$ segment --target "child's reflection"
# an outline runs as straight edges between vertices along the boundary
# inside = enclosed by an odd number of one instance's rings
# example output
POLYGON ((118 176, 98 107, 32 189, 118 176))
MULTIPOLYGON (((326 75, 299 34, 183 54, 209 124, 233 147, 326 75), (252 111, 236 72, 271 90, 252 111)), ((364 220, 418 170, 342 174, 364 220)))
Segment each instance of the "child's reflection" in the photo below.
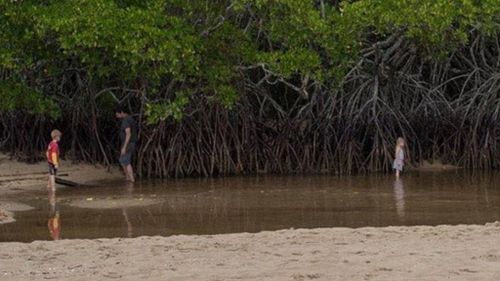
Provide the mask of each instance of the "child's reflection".
POLYGON ((53 240, 60 240, 61 230, 60 215, 59 210, 57 205, 56 192, 52 190, 49 190, 49 199, 50 209, 48 223, 48 227, 50 235, 53 240))
POLYGON ((394 197, 396 205, 396 208, 397 214, 400 220, 404 220, 405 216, 405 202, 404 195, 405 197, 404 191, 404 187, 403 183, 401 179, 396 179, 393 184, 394 193, 394 197))

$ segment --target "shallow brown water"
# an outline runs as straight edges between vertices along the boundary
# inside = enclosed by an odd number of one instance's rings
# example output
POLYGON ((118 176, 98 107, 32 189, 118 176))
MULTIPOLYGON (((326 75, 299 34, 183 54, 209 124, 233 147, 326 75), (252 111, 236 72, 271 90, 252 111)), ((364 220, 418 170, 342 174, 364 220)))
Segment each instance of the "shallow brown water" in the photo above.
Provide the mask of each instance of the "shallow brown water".
MULTIPOLYGON (((347 227, 406 225, 470 224, 482 224, 500 219, 500 174, 473 174, 462 172, 416 173, 406 175, 399 181, 388 175, 343 177, 327 176, 241 177, 214 179, 189 179, 172 181, 136 183, 133 187, 120 184, 89 188, 62 188, 58 190, 56 208, 60 214, 61 234, 62 239, 79 238, 131 237, 146 235, 209 234, 246 232, 292 228, 347 227), (115 206, 108 209, 99 209, 75 207, 76 202, 82 202, 88 205, 115 206), (126 207, 129 202, 153 204, 146 206, 126 207)), ((15 213, 16 223, 0 225, 0 241, 20 241, 47 240, 51 239, 48 226, 49 215, 53 215, 47 194, 43 192, 18 195, 4 199, 32 205, 35 210, 15 213)))

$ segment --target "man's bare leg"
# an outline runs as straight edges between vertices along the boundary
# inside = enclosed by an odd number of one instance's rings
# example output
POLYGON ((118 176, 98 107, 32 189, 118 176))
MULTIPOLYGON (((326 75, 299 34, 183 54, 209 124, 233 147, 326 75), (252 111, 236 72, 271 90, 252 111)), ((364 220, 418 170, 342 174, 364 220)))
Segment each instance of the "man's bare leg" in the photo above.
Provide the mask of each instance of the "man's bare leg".
POLYGON ((135 180, 133 170, 133 168, 131 164, 130 164, 126 166, 126 171, 128 178, 127 178, 130 182, 134 182, 135 180))
POLYGON ((127 166, 122 166, 125 177, 125 178, 128 182, 129 179, 129 176, 127 166))

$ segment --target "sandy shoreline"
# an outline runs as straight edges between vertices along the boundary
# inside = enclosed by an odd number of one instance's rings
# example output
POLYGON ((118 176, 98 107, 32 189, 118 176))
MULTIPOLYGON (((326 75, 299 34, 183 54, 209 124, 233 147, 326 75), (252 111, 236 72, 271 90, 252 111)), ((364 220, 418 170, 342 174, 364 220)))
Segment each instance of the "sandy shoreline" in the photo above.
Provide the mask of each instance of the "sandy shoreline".
POLYGON ((500 280, 500 222, 483 226, 469 225, 426 227, 396 227, 352 229, 340 228, 301 230, 288 230, 269 232, 199 236, 145 237, 127 239, 63 240, 54 242, 12 243, 0 243, 0 279, 9 280, 153 280, 334 280, 500 280))
MULTIPOLYGON (((12 160, 7 155, 0 153, 0 200, 23 192, 38 191, 46 191, 48 171, 47 163, 43 161, 35 164, 29 164, 12 160)), ((100 165, 74 164, 69 161, 62 161, 60 170, 61 178, 83 184, 92 185, 99 184, 103 182, 110 182, 119 181, 123 179, 121 172, 117 168, 107 169, 100 165)), ((23 209, 19 209, 19 203, 10 201, 0 201, 0 224, 10 223, 15 221, 15 211, 23 211, 23 209)))
MULTIPOLYGON (((16 193, 23 191, 37 190, 44 189, 47 184, 48 168, 47 163, 43 161, 35 164, 29 164, 12 160, 6 155, 0 153, 0 195, 16 193)), ((109 169, 100 165, 79 164, 75 164, 70 161, 62 160, 59 172, 62 178, 84 184, 97 184, 102 182, 119 180, 123 178, 122 174, 117 167, 109 169)))

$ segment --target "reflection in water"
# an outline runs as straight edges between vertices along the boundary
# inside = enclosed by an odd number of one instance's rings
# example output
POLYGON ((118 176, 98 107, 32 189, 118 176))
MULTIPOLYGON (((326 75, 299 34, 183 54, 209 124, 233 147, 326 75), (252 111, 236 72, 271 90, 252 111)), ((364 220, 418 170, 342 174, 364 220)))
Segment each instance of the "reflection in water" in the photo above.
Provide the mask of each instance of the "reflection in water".
POLYGON ((404 220, 405 216, 405 200, 404 195, 405 197, 404 190, 404 186, 402 181, 400 178, 395 180, 393 184, 394 196, 396 207, 397 214, 400 220, 404 220))
POLYGON ((128 238, 132 238, 133 236, 133 228, 127 213, 127 211, 124 207, 122 210, 122 213, 124 217, 125 221, 127 225, 127 236, 128 238))
MULTIPOLYGON (((87 239, 153 235, 210 234, 265 231, 292 228, 349 227, 403 225, 476 224, 500 220, 500 173, 488 174, 473 174, 458 172, 411 173, 398 181, 385 175, 339 177, 329 176, 279 176, 237 177, 138 182, 133 185, 104 185, 97 188, 83 187, 57 190, 57 200, 59 207, 64 206, 64 239, 87 239), (72 202, 93 198, 94 203, 84 207, 73 206, 72 202), (155 204, 135 205, 140 199, 149 200, 155 204), (105 206, 106 202, 117 205, 105 206)), ((15 241, 30 242, 34 240, 49 239, 46 214, 40 217, 40 209, 48 214, 46 197, 41 201, 29 195, 11 198, 35 207, 34 210, 16 213, 17 222, 0 226, 0 241, 15 241)), ((56 213, 54 196, 53 202, 51 219, 56 213)))
MULTIPOLYGON (((127 236, 128 238, 132 238, 133 236, 133 227, 131 222, 127 213, 127 209, 126 208, 122 208, 122 213, 124 217, 125 221, 127 225, 127 236)), ((126 193, 130 196, 133 195, 134 187, 134 183, 132 182, 127 182, 125 189, 126 193)))
POLYGON ((56 191, 49 191, 49 201, 50 207, 48 223, 48 227, 50 235, 53 240, 60 240, 61 230, 60 215, 58 206, 57 205, 56 191))

